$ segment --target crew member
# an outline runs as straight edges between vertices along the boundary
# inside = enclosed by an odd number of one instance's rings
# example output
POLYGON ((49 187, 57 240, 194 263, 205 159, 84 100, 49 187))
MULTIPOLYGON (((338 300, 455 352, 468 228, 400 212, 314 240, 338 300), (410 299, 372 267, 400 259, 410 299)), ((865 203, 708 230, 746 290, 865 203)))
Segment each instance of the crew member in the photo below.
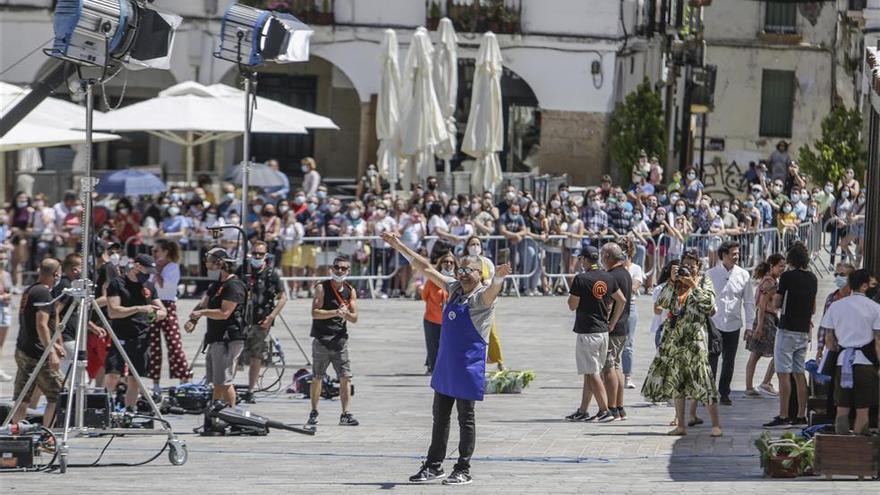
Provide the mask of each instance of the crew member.
MULTIPOLYGON (((109 320, 110 316, 107 307, 107 290, 111 281, 119 276, 118 265, 120 261, 120 253, 121 247, 118 243, 101 240, 97 240, 95 249, 97 254, 96 263, 95 301, 101 309, 104 317, 109 320)), ((93 379, 96 387, 104 387, 105 369, 105 363, 111 341, 104 328, 102 322, 97 313, 93 311, 89 324, 90 331, 87 338, 87 365, 86 369, 90 378, 93 379)))
POLYGON ((207 293, 192 312, 185 326, 186 332, 192 332, 199 319, 204 316, 208 319, 205 341, 206 347, 206 373, 208 382, 213 384, 212 400, 221 400, 232 406, 236 403, 236 396, 234 382, 238 358, 242 351, 245 337, 244 305, 246 297, 246 288, 244 282, 234 274, 235 261, 224 248, 214 247, 207 252, 205 263, 208 274, 214 281, 209 287, 207 293))
MULTIPOLYGON (((151 275, 156 273, 156 263, 150 255, 140 254, 134 258, 125 274, 113 280, 107 288, 107 303, 113 331, 134 368, 129 370, 125 400, 125 407, 131 409, 135 407, 139 393, 138 381, 133 372, 140 376, 146 376, 149 357, 149 347, 150 341, 149 328, 152 322, 163 319, 168 315, 154 286, 149 280, 151 275)), ((124 371, 126 363, 118 347, 114 345, 110 347, 105 363, 106 373, 105 385, 108 391, 114 392, 124 371)))
MULTIPOLYGON (((75 343, 78 319, 78 311, 74 310, 68 319, 62 331, 62 344, 64 351, 64 356, 60 370, 63 375, 67 376, 70 366, 76 361, 76 352, 75 343)), ((81 255, 77 253, 70 253, 64 259, 61 266, 62 274, 59 281, 52 290, 52 297, 56 298, 62 295, 63 291, 72 287, 72 282, 80 278, 81 255)), ((64 295, 56 304, 56 321, 59 325, 75 301, 71 295, 64 295)))
POLYGON ((267 261, 268 247, 266 242, 259 240, 252 242, 250 260, 252 271, 247 280, 251 295, 250 301, 253 318, 249 326, 241 361, 243 363, 249 363, 249 391, 255 390, 264 360, 268 353, 267 338, 275 320, 282 310, 287 301, 287 296, 284 290, 282 282, 276 271, 267 261))
POLYGON ((444 484, 458 485, 471 483, 470 461, 475 445, 475 401, 484 399, 487 344, 494 316, 495 301, 505 279, 512 271, 509 264, 498 265, 491 283, 484 284, 482 280, 482 257, 470 255, 461 258, 455 278, 442 275, 425 259, 401 242, 398 235, 385 232, 382 239, 408 259, 413 267, 439 286, 445 287, 449 295, 443 311, 440 346, 431 382, 434 391, 432 439, 427 458, 417 473, 410 478, 411 483, 430 482, 445 476, 441 466, 446 456, 451 412, 453 405, 457 406, 460 429, 459 459, 448 478, 444 480, 444 484))
POLYGON ((34 383, 48 399, 43 418, 44 426, 51 426, 59 394, 63 387, 64 378, 59 371, 64 350, 58 343, 52 343, 52 337, 56 326, 54 305, 48 303, 52 300, 51 289, 60 277, 60 262, 53 258, 45 258, 40 264, 37 282, 24 291, 20 305, 19 321, 20 329, 16 343, 15 360, 18 367, 14 385, 14 395, 17 399, 23 393, 24 397, 12 418, 13 423, 23 420, 34 388, 24 391, 24 387, 32 373, 38 373, 34 383), (47 346, 51 348, 46 361, 40 369, 36 371, 37 364, 47 346))
POLYGON ((314 425, 318 423, 318 406, 324 375, 331 362, 340 382, 340 398, 342 409, 339 424, 346 426, 357 426, 359 423, 350 412, 351 400, 351 380, 352 376, 349 356, 347 323, 357 323, 358 317, 356 292, 345 280, 351 269, 350 259, 345 256, 337 256, 333 261, 331 278, 316 285, 312 307, 313 320, 310 334, 313 338, 312 349, 313 374, 310 390, 311 410, 307 424, 314 425))

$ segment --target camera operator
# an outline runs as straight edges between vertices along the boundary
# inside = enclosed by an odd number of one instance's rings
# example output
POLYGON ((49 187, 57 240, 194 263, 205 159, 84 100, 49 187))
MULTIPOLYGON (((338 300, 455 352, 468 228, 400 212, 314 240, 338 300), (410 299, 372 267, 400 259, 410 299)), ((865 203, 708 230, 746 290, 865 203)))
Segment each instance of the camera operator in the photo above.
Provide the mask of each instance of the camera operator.
MULTIPOLYGON (((61 266, 62 275, 58 283, 52 289, 52 297, 55 298, 62 295, 63 291, 71 288, 73 281, 81 278, 80 270, 82 257, 79 253, 70 253, 64 259, 61 266)), ((75 342, 77 330, 77 311, 73 311, 62 332, 62 343, 64 350, 64 356, 60 370, 62 374, 66 376, 70 367, 76 361, 76 353, 75 342)), ((76 302, 71 295, 64 295, 56 304, 56 323, 60 324, 72 305, 76 302)))
POLYGON ((51 289, 60 277, 60 262, 53 258, 46 258, 40 264, 37 282, 24 291, 20 305, 19 321, 20 329, 16 343, 15 360, 18 367, 14 385, 14 397, 19 397, 23 392, 25 396, 12 418, 13 423, 23 420, 34 389, 23 390, 31 374, 38 373, 34 385, 40 389, 47 399, 43 422, 45 427, 51 424, 59 394, 63 387, 64 378, 59 371, 64 352, 60 344, 50 342, 56 326, 54 305, 48 304, 52 299, 51 289), (47 346, 52 346, 48 359, 38 371, 35 367, 47 346))
MULTIPOLYGON (((156 273, 156 263, 150 255, 138 254, 130 264, 125 274, 113 280, 107 288, 107 305, 113 329, 131 363, 138 375, 145 376, 147 371, 150 338, 149 327, 153 321, 164 319, 168 315, 154 286, 149 280, 151 275, 156 273)), ((114 393, 124 369, 125 361, 117 346, 111 346, 105 362, 106 376, 105 384, 108 391, 114 393)), ((135 407, 139 393, 138 383, 131 369, 129 373, 124 407, 131 410, 135 407)))
POLYGON ((246 281, 251 293, 250 302, 252 318, 249 324, 241 362, 249 364, 249 390, 253 391, 256 386, 264 359, 268 352, 267 338, 276 318, 288 300, 280 278, 267 259, 268 253, 268 246, 266 242, 258 240, 253 242, 251 246, 250 261, 252 270, 246 281))
POLYGON ((188 333, 193 331, 198 320, 203 316, 208 319, 205 341, 206 347, 206 374, 208 382, 213 385, 212 400, 221 400, 231 405, 236 404, 236 394, 234 384, 237 360, 242 351, 245 337, 244 305, 246 297, 246 288, 244 282, 234 274, 235 261, 224 248, 214 247, 206 253, 205 265, 210 278, 214 279, 204 297, 192 312, 184 328, 188 333))

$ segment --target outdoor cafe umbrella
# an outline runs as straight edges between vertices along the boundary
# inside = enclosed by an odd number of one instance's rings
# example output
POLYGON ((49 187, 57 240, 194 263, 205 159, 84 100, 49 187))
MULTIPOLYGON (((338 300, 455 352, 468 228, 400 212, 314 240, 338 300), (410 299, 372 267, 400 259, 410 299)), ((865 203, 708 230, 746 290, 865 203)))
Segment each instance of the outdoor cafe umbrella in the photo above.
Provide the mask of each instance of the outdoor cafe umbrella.
MULTIPOLYGON (((33 124, 22 121, 16 125, 0 139, 0 152, 12 151, 31 148, 37 148, 63 146, 85 143, 86 138, 85 131, 67 129, 39 124, 33 124)), ((116 134, 93 133, 93 142, 105 142, 120 139, 116 134)))
POLYGON ((457 107, 458 79, 457 38, 452 22, 449 18, 442 18, 439 24, 439 38, 435 53, 434 83, 442 114, 445 121, 449 139, 435 150, 436 155, 445 161, 445 173, 448 180, 450 173, 450 159, 454 156, 456 145, 456 134, 457 128, 454 114, 457 107))
POLYGON ((101 179, 96 187, 96 192, 100 194, 115 194, 128 197, 139 196, 153 196, 167 191, 167 186, 160 178, 149 172, 127 169, 113 172, 107 174, 101 179))
POLYGON ((407 158, 404 174, 404 186, 412 183, 417 178, 424 180, 434 173, 434 150, 449 139, 433 83, 433 49, 427 31, 424 27, 419 27, 412 38, 403 72, 403 90, 401 94, 401 104, 402 112, 398 128, 401 155, 407 158))
POLYGON ((399 170, 399 160, 397 154, 397 144, 394 138, 400 118, 399 98, 400 88, 400 72, 398 58, 398 43, 395 31, 387 28, 384 33, 380 50, 380 62, 381 68, 380 89, 377 100, 376 131, 379 144, 377 155, 377 168, 389 182, 393 191, 398 180, 399 170))
MULTIPOLYGON (((263 188, 270 187, 276 187, 285 185, 283 176, 267 165, 259 163, 252 163, 248 175, 248 182, 250 187, 259 187, 263 188)), ((242 185, 243 166, 240 164, 233 167, 227 175, 227 180, 238 185, 242 185)))
POLYGON ((485 190, 492 191, 501 183, 502 178, 500 164, 497 153, 503 150, 503 122, 501 89, 500 82, 503 68, 501 52, 495 35, 491 32, 486 32, 481 42, 476 62, 470 112, 462 144, 462 151, 476 159, 472 176, 472 186, 479 191, 485 190))

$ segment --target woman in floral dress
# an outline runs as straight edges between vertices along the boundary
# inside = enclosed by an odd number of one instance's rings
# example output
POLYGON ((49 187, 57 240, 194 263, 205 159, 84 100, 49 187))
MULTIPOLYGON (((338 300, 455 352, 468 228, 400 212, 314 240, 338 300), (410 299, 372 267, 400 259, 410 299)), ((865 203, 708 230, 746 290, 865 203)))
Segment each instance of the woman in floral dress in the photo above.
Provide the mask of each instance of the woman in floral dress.
POLYGON ((707 342, 708 336, 707 321, 715 310, 715 295, 711 280, 701 275, 699 256, 694 252, 688 251, 683 256, 680 267, 672 267, 670 282, 664 288, 658 298, 657 305, 667 312, 667 320, 664 327, 664 333, 659 350, 650 367, 642 389, 643 396, 654 402, 674 400, 676 413, 676 428, 668 434, 680 436, 686 434, 685 411, 686 398, 707 404, 713 424, 712 437, 718 437, 722 435, 717 410, 718 395, 709 364, 707 342), (690 276, 678 276, 685 267, 690 276))

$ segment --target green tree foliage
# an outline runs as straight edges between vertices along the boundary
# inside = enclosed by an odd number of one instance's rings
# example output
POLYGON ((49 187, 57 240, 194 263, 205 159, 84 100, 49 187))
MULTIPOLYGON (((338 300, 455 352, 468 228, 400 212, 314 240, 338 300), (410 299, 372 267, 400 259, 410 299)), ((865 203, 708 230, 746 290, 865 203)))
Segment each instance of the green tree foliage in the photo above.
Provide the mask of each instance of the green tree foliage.
POLYGON ((815 184, 822 184, 829 180, 835 183, 845 176, 846 169, 852 167, 855 171, 855 177, 863 177, 865 162, 865 155, 863 143, 860 134, 862 127, 862 118, 858 109, 847 110, 843 105, 835 105, 830 112, 823 120, 821 125, 822 137, 814 143, 812 148, 807 145, 801 146, 798 152, 800 167, 810 178, 815 184))
POLYGON ((612 114, 610 125, 611 139, 611 157, 620 169, 623 180, 628 181, 633 167, 638 161, 640 149, 644 149, 649 156, 657 156, 663 162, 665 158, 666 142, 662 100, 659 94, 652 89, 649 81, 646 77, 643 82, 619 104, 612 114))

